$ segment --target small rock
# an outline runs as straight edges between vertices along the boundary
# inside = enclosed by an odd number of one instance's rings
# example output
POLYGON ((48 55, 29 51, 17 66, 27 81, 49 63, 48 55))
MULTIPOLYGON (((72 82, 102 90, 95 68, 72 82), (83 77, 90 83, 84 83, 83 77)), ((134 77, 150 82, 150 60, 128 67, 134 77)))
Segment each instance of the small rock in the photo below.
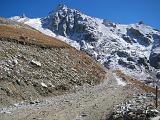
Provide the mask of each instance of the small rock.
POLYGON ((30 101, 30 104, 35 104, 35 102, 34 101, 30 101))
POLYGON ((32 60, 30 63, 35 66, 40 67, 41 67, 41 63, 38 61, 32 60))
POLYGON ((12 62, 13 65, 17 65, 18 64, 18 60, 16 59, 15 58, 12 62))
POLYGON ((87 116, 83 111, 81 114, 82 117, 86 117, 87 116))

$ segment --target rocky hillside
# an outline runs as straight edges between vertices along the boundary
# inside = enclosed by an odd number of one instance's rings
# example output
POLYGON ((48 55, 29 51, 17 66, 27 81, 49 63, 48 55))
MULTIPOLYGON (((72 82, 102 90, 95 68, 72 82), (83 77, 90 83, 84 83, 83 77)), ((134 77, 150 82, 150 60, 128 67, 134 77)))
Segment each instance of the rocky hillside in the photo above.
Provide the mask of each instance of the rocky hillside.
MULTIPOLYGON (((112 22, 104 19, 100 19, 91 17, 86 15, 75 9, 71 9, 64 5, 59 5, 56 9, 49 13, 49 15, 43 18, 32 19, 19 17, 14 17, 10 19, 27 24, 44 33, 48 35, 53 36, 59 38, 73 46, 78 49, 84 51, 91 56, 96 60, 102 63, 108 69, 114 70, 121 69, 124 73, 142 81, 146 84, 150 86, 154 87, 153 81, 157 80, 156 76, 159 71, 160 65, 159 57, 160 55, 159 49, 160 43, 160 31, 146 25, 141 20, 139 23, 126 25, 112 22)), ((160 86, 160 81, 155 82, 160 86)))
POLYGON ((74 92, 77 87, 85 85, 94 85, 98 84, 104 80, 105 76, 105 72, 101 66, 91 58, 84 53, 79 51, 65 43, 55 38, 47 36, 36 30, 29 27, 25 25, 21 24, 1 18, 0 21, 0 106, 3 106, 13 104, 17 102, 31 102, 37 99, 41 99, 45 97, 58 95, 70 92, 74 92))

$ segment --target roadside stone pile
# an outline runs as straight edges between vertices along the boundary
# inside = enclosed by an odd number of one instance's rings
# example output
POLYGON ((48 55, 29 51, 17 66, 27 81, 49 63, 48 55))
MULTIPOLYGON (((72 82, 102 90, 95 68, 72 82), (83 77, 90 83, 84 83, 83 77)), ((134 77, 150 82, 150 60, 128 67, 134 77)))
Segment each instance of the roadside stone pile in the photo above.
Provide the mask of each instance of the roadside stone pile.
POLYGON ((133 95, 133 99, 130 100, 119 105, 115 106, 114 112, 111 115, 109 119, 110 120, 150 120, 150 119, 159 115, 160 115, 160 113, 158 109, 155 109, 154 101, 155 95, 150 93, 145 93, 147 94, 135 94, 133 95))

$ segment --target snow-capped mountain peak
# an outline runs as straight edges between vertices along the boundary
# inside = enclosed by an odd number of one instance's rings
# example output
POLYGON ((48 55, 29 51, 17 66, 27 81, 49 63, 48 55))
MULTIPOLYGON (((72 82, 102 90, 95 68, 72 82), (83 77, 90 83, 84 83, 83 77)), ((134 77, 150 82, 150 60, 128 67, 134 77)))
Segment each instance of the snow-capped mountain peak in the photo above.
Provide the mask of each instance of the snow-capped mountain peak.
MULTIPOLYGON (((54 37, 58 37, 69 44, 77 48, 84 51, 95 59, 103 64, 106 68, 110 69, 115 70, 119 69, 132 76, 145 81, 148 85, 150 83, 148 78, 153 75, 150 71, 154 69, 154 67, 160 69, 160 63, 159 58, 160 54, 159 52, 160 40, 160 32, 151 27, 146 25, 141 21, 138 23, 126 25, 122 24, 114 23, 110 21, 102 19, 90 17, 74 9, 71 9, 64 5, 59 5, 56 10, 49 13, 49 15, 43 18, 33 19, 26 18, 24 23, 29 25, 37 29, 46 34, 54 37)), ((20 18, 16 21, 22 22, 25 18, 20 18)))

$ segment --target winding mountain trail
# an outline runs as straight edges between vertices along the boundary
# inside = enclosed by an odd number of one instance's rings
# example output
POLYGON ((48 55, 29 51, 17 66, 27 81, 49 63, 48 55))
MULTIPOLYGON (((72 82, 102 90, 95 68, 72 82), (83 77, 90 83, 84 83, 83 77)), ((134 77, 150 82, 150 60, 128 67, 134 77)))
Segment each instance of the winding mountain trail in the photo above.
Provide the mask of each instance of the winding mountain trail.
POLYGON ((87 85, 82 88, 77 88, 76 92, 74 93, 66 94, 59 96, 51 98, 48 98, 38 103, 31 104, 25 105, 17 105, 16 107, 12 107, 0 109, 0 119, 5 120, 58 120, 105 120, 107 116, 110 113, 114 106, 132 97, 133 93, 133 91, 135 92, 137 91, 132 89, 135 89, 129 85, 123 86, 117 84, 117 80, 116 79, 110 71, 106 75, 107 79, 102 83, 100 85, 94 86, 87 86, 87 85))

